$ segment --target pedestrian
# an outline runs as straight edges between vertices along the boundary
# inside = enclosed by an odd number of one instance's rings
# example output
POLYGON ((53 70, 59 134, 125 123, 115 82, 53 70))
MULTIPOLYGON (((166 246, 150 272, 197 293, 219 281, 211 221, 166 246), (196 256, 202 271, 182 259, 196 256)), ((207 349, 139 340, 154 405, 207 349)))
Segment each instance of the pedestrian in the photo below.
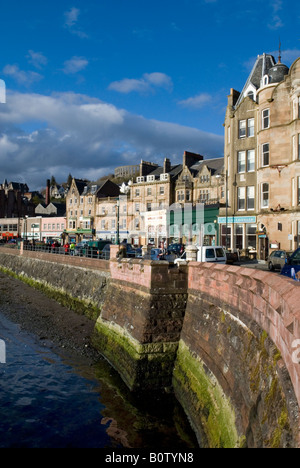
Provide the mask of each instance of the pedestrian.
POLYGON ((117 253, 117 258, 120 260, 124 259, 122 258, 127 258, 127 249, 125 244, 122 244, 120 247, 119 251, 117 253))
POLYGON ((70 245, 70 255, 73 256, 74 256, 75 250, 75 243, 72 241, 70 245))

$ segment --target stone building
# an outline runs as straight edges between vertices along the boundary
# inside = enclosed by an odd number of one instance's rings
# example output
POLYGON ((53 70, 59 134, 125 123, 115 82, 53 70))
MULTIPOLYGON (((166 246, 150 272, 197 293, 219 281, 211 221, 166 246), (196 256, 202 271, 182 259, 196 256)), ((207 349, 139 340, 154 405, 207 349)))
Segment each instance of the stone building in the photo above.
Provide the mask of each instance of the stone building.
POLYGON ((221 210, 219 220, 222 244, 233 250, 252 251, 260 260, 266 260, 271 250, 278 248, 293 250, 299 245, 300 226, 300 167, 299 138, 300 130, 299 113, 300 91, 300 59, 296 60, 290 69, 282 63, 280 55, 277 62, 272 55, 263 54, 258 57, 241 94, 232 89, 229 96, 225 119, 225 178, 227 207, 221 210))
POLYGON ((27 184, 20 183, 16 182, 9 182, 9 183, 5 180, 3 184, 0 185, 0 218, 21 218, 27 215, 29 216, 33 216, 35 207, 34 205, 25 195, 29 190, 27 184))
POLYGON ((103 198, 119 196, 120 190, 118 186, 109 180, 105 180, 101 185, 84 180, 78 179, 73 179, 71 186, 66 197, 66 205, 67 227, 66 232, 67 240, 75 240, 77 243, 84 239, 93 240, 96 235, 96 220, 97 200, 103 198))
MULTIPOLYGON (((214 203, 218 205, 224 195, 222 188, 224 184, 221 177, 224 164, 223 158, 206 160, 202 155, 185 151, 183 155, 182 164, 172 165, 170 160, 166 158, 163 165, 151 170, 148 162, 146 167, 142 160, 140 171, 140 175, 131 186, 131 191, 128 210, 130 227, 129 231, 134 243, 141 245, 148 244, 159 245, 161 241, 192 241, 193 236, 186 236, 182 231, 182 226, 179 226, 176 232, 172 229, 173 224, 170 206, 176 210, 175 205, 183 205, 188 204, 192 206, 201 203, 205 205, 214 203)), ((184 217, 181 222, 183 226, 184 217)))

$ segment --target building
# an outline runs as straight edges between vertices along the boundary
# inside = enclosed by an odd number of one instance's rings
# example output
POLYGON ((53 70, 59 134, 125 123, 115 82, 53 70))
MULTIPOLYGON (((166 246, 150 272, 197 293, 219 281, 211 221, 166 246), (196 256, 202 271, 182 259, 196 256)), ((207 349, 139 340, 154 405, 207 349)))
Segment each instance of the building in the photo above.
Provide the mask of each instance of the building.
POLYGON ((140 165, 128 165, 126 166, 122 166, 115 168, 115 178, 118 179, 132 179, 139 175, 140 169, 140 165))
POLYGON ((96 237, 96 224, 95 222, 97 206, 97 201, 102 198, 113 197, 119 196, 120 190, 119 186, 108 180, 103 181, 101 185, 84 180, 78 179, 73 179, 71 186, 66 197, 66 214, 67 220, 66 239, 69 241, 73 240, 79 242, 85 239, 90 241, 96 237))
POLYGON ((22 183, 14 182, 9 182, 9 183, 5 180, 3 184, 0 185, 0 218, 21 218, 26 215, 30 216, 34 215, 34 210, 35 206, 25 195, 29 190, 27 185, 22 183))
MULTIPOLYGON (((186 214, 190 208, 198 204, 198 209, 202 210, 199 205, 216 205, 218 215, 219 203, 224 195, 224 182, 222 178, 224 163, 223 158, 207 160, 202 155, 186 151, 183 155, 182 164, 172 165, 168 157, 164 161, 163 166, 158 166, 153 170, 149 164, 142 161, 140 168, 140 175, 131 186, 131 192, 129 204, 129 210, 130 236, 134 244, 142 245, 149 244, 158 246, 161 241, 187 243, 199 240, 199 228, 197 237, 195 228, 200 222, 204 223, 204 210, 198 217, 194 208, 193 215, 186 214), (189 220, 188 224, 183 214, 175 217, 181 220, 175 224, 173 212, 183 211, 181 206, 185 206, 186 216, 189 220), (184 225, 187 232, 183 232, 184 225)), ((216 228, 211 231, 211 238, 205 241, 209 243, 216 242, 217 235, 216 228)), ((213 221, 217 222, 217 215, 213 221)))
POLYGON ((241 93, 232 89, 229 96, 225 119, 225 178, 227 207, 222 208, 219 219, 222 243, 232 250, 238 249, 247 252, 251 251, 261 260, 266 260, 271 250, 277 248, 293 250, 299 245, 300 233, 300 135, 300 58, 293 63, 290 69, 282 63, 280 54, 277 63, 272 55, 263 54, 258 57, 241 93))

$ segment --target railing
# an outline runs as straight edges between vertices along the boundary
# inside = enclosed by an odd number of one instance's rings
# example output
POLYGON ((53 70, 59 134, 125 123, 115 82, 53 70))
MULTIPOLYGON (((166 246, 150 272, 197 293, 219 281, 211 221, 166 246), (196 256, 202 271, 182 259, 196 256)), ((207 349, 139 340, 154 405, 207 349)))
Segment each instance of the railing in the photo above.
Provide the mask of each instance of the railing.
MULTIPOLYGON (((88 246, 81 248, 70 249, 70 247, 60 246, 54 246, 46 244, 29 244, 24 243, 23 250, 26 251, 32 251, 59 255, 90 258, 105 260, 110 260, 110 251, 108 250, 101 251, 94 247, 88 247, 88 246)), ((128 252, 127 253, 127 258, 135 258, 141 255, 138 251, 133 250, 128 252)), ((6 244, 0 244, 0 248, 2 247, 14 249, 19 249, 20 247, 16 244, 6 244)))

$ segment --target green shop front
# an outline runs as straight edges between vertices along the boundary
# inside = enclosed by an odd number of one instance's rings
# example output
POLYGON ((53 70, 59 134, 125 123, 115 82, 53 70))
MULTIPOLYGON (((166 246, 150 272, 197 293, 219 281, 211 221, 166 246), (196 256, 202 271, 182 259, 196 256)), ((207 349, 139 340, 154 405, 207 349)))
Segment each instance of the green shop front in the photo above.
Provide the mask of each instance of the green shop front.
POLYGON ((218 217, 219 213, 219 204, 209 205, 198 204, 194 206, 190 204, 171 206, 167 214, 167 223, 169 231, 168 236, 171 243, 182 243, 186 245, 192 244, 197 245, 218 245, 219 241, 218 217))

